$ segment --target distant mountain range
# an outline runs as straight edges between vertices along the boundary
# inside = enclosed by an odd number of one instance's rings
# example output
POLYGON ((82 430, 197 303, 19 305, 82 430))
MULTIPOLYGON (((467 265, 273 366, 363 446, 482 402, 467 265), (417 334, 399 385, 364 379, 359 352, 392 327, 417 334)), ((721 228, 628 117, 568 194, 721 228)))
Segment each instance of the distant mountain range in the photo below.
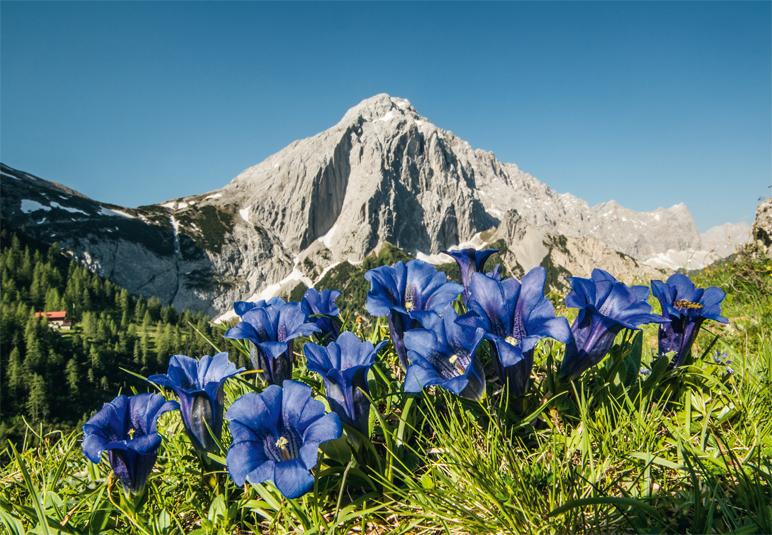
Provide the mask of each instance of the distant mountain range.
POLYGON ((638 213, 611 201, 593 207, 570 193, 558 193, 515 165, 499 162, 493 154, 473 147, 449 131, 439 128, 417 113, 407 100, 380 93, 351 108, 336 125, 314 136, 297 141, 245 171, 219 190, 176 199, 162 204, 128 208, 92 200, 75 191, 1 164, 2 223, 48 244, 57 240, 70 255, 135 293, 158 296, 163 302, 216 315, 228 309, 233 300, 275 294, 300 284, 311 285, 342 263, 356 264, 387 243, 431 262, 449 261, 440 251, 457 246, 496 243, 503 247, 502 260, 514 275, 537 265, 552 265, 559 273, 585 275, 597 264, 624 278, 656 274, 659 269, 698 268, 730 254, 751 237, 746 224, 725 224, 700 234, 684 204, 638 213))

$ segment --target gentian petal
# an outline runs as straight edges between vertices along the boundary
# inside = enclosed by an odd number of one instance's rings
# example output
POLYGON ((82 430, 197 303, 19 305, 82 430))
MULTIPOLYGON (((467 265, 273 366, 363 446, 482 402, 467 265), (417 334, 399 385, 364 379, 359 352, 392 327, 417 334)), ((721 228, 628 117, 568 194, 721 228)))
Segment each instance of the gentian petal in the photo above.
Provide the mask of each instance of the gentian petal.
POLYGON ((82 450, 84 454, 91 462, 96 464, 100 462, 101 458, 101 453, 106 450, 105 446, 110 441, 104 436, 100 434, 92 432, 92 433, 85 432, 82 446, 82 450))
POLYGON ((312 392, 310 388, 303 383, 291 380, 286 380, 283 384, 282 417, 285 427, 291 422, 295 429, 302 434, 310 424, 320 418, 324 413, 324 406, 320 401, 312 399, 312 392))
POLYGON ((303 434, 303 443, 314 443, 318 444, 339 438, 342 434, 342 424, 337 414, 333 413, 326 413, 308 425, 303 434))
POLYGON ((230 339, 247 340, 257 343, 261 340, 257 332, 253 326, 246 322, 242 321, 233 327, 227 330, 223 337, 230 339))
POLYGON ((270 474, 266 477, 259 480, 254 480, 259 478, 250 479, 251 482, 257 484, 271 478, 273 474, 273 461, 268 460, 264 452, 262 441, 239 441, 233 443, 229 449, 226 456, 226 467, 231 477, 237 486, 243 486, 249 474, 263 468, 270 467, 270 474))
POLYGON ((314 483, 314 479, 300 458, 295 460, 276 463, 274 477, 274 482, 279 491, 286 497, 291 499, 296 498, 305 494, 312 489, 314 483))

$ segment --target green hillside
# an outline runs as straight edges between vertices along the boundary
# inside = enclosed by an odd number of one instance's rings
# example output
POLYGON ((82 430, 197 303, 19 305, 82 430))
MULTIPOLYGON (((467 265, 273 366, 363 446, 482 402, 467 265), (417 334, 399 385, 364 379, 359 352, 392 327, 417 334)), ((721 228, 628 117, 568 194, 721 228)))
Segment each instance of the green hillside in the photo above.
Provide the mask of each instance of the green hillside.
POLYGON ((103 402, 112 399, 118 391, 125 391, 131 386, 142 387, 141 381, 124 372, 122 367, 145 375, 165 369, 169 355, 176 353, 197 354, 210 351, 210 346, 194 332, 212 333, 207 316, 198 313, 178 312, 154 298, 146 299, 130 295, 127 291, 98 276, 61 254, 57 246, 45 247, 2 230, 0 234, 0 276, 2 280, 2 294, 0 298, 0 441, 9 436, 20 437, 24 428, 23 419, 50 428, 70 429, 103 402), (49 325, 44 318, 35 318, 35 311, 66 310, 73 323, 71 330, 61 330, 49 325))

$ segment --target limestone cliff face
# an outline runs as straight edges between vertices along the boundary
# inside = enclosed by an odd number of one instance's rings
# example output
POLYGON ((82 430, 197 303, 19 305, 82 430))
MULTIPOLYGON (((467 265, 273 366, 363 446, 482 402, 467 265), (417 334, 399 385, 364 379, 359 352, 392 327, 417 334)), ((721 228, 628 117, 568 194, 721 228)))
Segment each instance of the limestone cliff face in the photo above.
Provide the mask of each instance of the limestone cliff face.
POLYGON ((762 200, 758 206, 752 232, 752 238, 750 247, 755 254, 772 258, 772 197, 762 200))
POLYGON ((558 272, 586 275, 593 265, 603 265, 625 279, 660 268, 690 267, 729 253, 749 229, 731 226, 701 237, 685 205, 638 213, 611 201, 594 207, 570 194, 555 191, 515 165, 499 162, 492 153, 477 149, 418 114, 408 101, 383 94, 362 101, 343 116, 339 123, 317 135, 297 141, 238 175, 220 190, 132 209, 96 202, 62 186, 8 167, 2 166, 3 221, 46 242, 59 241, 70 254, 134 292, 158 296, 165 302, 219 314, 235 299, 267 294, 299 281, 310 284, 338 262, 358 262, 385 242, 428 258, 452 246, 501 238, 508 245, 507 262, 523 270, 540 264, 553 266, 558 272), (706 242, 713 255, 702 254, 706 242))

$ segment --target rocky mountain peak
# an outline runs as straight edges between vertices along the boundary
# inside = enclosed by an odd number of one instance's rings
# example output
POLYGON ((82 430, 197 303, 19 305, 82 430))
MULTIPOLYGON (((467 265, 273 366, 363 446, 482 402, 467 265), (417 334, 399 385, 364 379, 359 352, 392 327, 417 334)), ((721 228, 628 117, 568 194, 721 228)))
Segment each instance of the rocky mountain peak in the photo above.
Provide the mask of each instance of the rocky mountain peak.
POLYGON ((421 119, 419 115, 408 99, 393 97, 385 93, 381 93, 363 100, 359 103, 348 110, 338 124, 347 125, 361 121, 389 121, 398 118, 409 118, 415 120, 421 119))

